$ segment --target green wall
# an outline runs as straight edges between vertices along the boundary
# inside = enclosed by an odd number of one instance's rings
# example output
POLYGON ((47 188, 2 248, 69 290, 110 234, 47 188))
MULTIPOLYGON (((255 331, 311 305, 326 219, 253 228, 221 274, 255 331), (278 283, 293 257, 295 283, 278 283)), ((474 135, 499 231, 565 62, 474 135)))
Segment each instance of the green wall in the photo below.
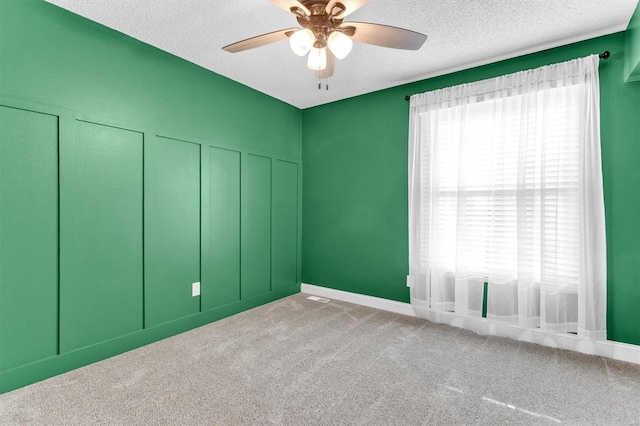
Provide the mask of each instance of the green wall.
POLYGON ((275 155, 300 159, 300 110, 205 69, 40 0, 0 0, 0 95, 70 109, 94 116, 146 125, 184 135, 224 143, 238 148, 265 151, 275 155))
POLYGON ((608 280, 608 336, 611 340, 640 344, 640 286, 637 281, 640 276, 640 139, 637 126, 640 119, 640 85, 625 84, 625 33, 612 35, 426 80, 325 105, 303 110, 303 157, 305 164, 304 176, 302 282, 405 302, 410 300, 405 278, 408 271, 407 201, 408 105, 404 96, 542 66, 609 50, 612 58, 600 62, 601 108, 601 134, 607 233, 608 280), (326 132, 326 124, 331 122, 331 133, 326 132))
POLYGON ((263 304, 299 291, 301 267, 301 113, 298 109, 40 0, 0 0, 0 392, 7 391, 263 304), (201 282, 201 295, 192 296, 192 283, 201 282))

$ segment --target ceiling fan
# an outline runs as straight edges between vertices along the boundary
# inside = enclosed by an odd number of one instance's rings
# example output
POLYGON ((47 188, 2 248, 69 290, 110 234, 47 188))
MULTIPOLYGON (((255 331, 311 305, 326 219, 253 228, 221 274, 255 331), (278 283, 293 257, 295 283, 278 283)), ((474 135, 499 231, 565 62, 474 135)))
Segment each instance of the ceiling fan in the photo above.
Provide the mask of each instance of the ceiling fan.
POLYGON ((274 4, 294 15, 302 28, 289 28, 257 36, 225 46, 224 50, 233 53, 252 49, 283 40, 288 38, 293 52, 300 56, 308 55, 307 66, 314 71, 319 80, 326 79, 334 74, 335 58, 344 59, 351 50, 354 41, 385 47, 410 50, 419 50, 428 37, 424 34, 392 26, 362 22, 342 22, 345 17, 367 3, 368 0, 269 0, 274 4))

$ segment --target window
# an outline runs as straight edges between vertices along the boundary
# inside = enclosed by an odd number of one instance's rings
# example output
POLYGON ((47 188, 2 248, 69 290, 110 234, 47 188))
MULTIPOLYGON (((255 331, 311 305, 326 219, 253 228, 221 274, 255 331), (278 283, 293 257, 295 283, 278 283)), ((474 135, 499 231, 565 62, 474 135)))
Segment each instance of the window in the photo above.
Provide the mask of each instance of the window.
POLYGON ((453 311, 460 315, 479 316, 486 296, 487 319, 529 327, 540 327, 549 332, 578 332, 583 338, 604 338, 606 275, 604 237, 604 214, 600 163, 599 126, 598 57, 594 56, 484 81, 412 96, 411 102, 410 143, 410 273, 417 284, 412 293, 412 299, 426 303, 434 310, 453 311), (484 282, 489 290, 484 294, 484 282))

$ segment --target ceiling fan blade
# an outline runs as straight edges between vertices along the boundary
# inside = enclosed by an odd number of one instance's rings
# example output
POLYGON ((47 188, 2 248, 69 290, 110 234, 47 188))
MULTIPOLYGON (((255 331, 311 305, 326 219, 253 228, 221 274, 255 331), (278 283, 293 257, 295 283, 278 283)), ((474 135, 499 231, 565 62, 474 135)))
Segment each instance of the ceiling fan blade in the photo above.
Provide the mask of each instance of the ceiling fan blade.
POLYGON ((335 67, 335 57, 327 47, 326 58, 326 65, 325 69, 321 70, 315 71, 316 76, 319 80, 326 79, 333 76, 335 67))
POLYGON ((289 28, 257 36, 234 43, 223 47, 223 50, 234 53, 259 47, 287 39, 292 33, 298 31, 300 28, 289 28))
POLYGON ((346 22, 342 28, 355 27, 356 29, 355 33, 351 38, 355 41, 378 46, 400 49, 413 50, 418 50, 424 43, 427 39, 426 35, 409 30, 396 27, 379 24, 360 22, 346 22))
POLYGON ((270 0, 272 3, 286 11, 292 13, 292 8, 299 8, 303 11, 306 16, 311 16, 311 11, 299 1, 295 0, 270 0))
POLYGON ((344 11, 333 15, 336 19, 342 19, 346 16, 352 13, 361 7, 369 1, 367 0, 330 0, 327 5, 325 10, 327 14, 330 14, 336 3, 341 3, 344 7, 344 11))

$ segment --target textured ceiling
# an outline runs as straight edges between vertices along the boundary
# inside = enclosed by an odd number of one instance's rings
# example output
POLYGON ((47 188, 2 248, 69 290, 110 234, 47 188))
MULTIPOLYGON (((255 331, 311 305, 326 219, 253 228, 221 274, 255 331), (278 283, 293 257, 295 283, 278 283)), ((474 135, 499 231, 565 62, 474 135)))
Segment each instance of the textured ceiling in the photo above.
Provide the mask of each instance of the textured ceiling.
POLYGON ((231 54, 220 49, 225 45, 257 35, 298 25, 292 15, 265 0, 46 0, 57 5, 300 108, 305 108, 520 55, 625 30, 639 0, 372 0, 344 20, 372 22, 401 27, 426 34, 430 37, 419 51, 404 51, 355 43, 350 55, 336 64, 335 75, 329 79, 329 90, 318 90, 314 73, 306 67, 306 59, 294 55, 285 41, 248 51, 231 54))

